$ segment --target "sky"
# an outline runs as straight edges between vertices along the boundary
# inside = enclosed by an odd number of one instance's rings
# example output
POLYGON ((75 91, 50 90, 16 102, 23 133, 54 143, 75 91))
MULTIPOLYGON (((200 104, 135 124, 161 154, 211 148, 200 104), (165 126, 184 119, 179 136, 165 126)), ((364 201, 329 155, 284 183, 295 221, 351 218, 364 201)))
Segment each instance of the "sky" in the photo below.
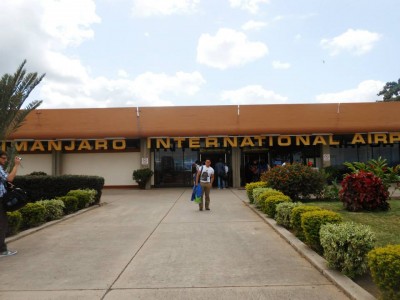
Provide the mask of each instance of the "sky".
POLYGON ((47 75, 27 100, 43 100, 42 108, 89 108, 112 107, 216 105, 374 102, 383 98, 376 95, 388 81, 398 81, 400 74, 400 35, 399 0, 165 0, 0 0, 0 74, 14 73, 23 60, 27 60, 26 71, 47 75))

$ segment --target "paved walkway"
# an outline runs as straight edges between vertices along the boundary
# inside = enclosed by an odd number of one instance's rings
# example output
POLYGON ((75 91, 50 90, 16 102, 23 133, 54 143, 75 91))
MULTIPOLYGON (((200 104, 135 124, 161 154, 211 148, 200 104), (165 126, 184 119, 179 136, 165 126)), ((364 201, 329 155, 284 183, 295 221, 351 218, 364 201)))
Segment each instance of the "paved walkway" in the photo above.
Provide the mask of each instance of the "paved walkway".
POLYGON ((0 258, 0 299, 41 299, 97 299, 115 300, 128 299, 323 299, 341 300, 349 298, 326 278, 242 201, 245 197, 245 191, 235 189, 211 190, 211 211, 198 211, 197 205, 189 201, 191 189, 177 189, 128 190, 105 190, 102 199, 107 204, 56 224, 10 243, 9 248, 19 250, 18 256, 0 258))

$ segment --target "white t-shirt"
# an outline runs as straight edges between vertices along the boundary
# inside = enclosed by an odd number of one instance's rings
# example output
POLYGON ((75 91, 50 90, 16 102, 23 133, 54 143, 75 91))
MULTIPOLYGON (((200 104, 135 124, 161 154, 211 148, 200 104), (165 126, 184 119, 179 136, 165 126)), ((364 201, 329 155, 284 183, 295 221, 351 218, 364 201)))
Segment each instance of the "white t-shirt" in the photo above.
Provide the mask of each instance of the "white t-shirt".
POLYGON ((201 167, 200 168, 200 173, 201 171, 200 178, 200 182, 211 182, 211 177, 214 173, 214 169, 211 167, 206 167, 205 165, 201 167))

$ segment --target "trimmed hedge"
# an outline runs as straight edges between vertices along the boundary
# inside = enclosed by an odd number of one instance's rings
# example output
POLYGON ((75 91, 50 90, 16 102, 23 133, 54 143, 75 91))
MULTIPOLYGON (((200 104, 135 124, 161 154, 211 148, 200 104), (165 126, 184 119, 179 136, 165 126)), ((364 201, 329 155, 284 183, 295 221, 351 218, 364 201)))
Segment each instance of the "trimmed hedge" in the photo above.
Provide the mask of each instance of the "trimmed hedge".
POLYGON ((78 210, 81 209, 88 207, 91 200, 91 195, 85 191, 83 190, 72 190, 68 192, 66 196, 72 196, 77 198, 78 200, 77 208, 78 210))
POLYGON ((260 202, 260 198, 261 194, 262 194, 267 191, 271 190, 271 188, 259 187, 253 189, 253 202, 257 208, 260 202))
POLYGON ((45 206, 39 203, 28 203, 28 204, 20 209, 19 210, 22 216, 22 219, 21 228, 25 229, 35 227, 45 223, 46 219, 46 210, 45 206))
POLYGON ((325 224, 321 226, 320 233, 320 242, 323 248, 324 256, 328 263, 329 267, 336 269, 340 271, 351 278, 364 274, 368 270, 367 257, 368 252, 373 249, 376 240, 374 235, 369 226, 352 222, 343 222, 345 223, 333 224, 325 224))
POLYGON ((21 213, 17 210, 13 212, 7 212, 8 226, 8 230, 6 235, 9 236, 13 235, 19 232, 19 230, 21 226, 22 221, 22 217, 21 213))
POLYGON ((260 195, 258 199, 259 201, 257 205, 258 208, 264 212, 265 210, 265 203, 266 199, 270 197, 271 196, 280 195, 284 196, 284 194, 280 191, 271 188, 267 188, 269 189, 267 190, 260 195))
POLYGON ((41 204, 45 207, 46 211, 46 215, 45 217, 46 221, 50 221, 54 220, 59 219, 64 215, 64 210, 65 206, 63 200, 53 199, 51 200, 43 200, 35 202, 41 204))
POLYGON ((338 223, 342 222, 342 217, 337 213, 332 211, 326 210, 320 210, 316 211, 312 211, 306 212, 301 215, 301 226, 303 230, 305 238, 306 243, 313 249, 322 255, 323 249, 320 242, 320 229, 323 224, 332 223, 338 223))
POLYGON ((287 202, 291 202, 292 201, 289 196, 283 195, 274 195, 267 197, 265 201, 264 202, 264 213, 266 213, 269 217, 274 218, 275 218, 276 212, 276 206, 281 203, 287 202))
POLYGON ((254 203, 253 194, 253 189, 263 187, 268 187, 266 182, 265 182, 259 181, 261 182, 257 182, 247 183, 245 187, 248 198, 250 202, 250 203, 254 203))
POLYGON ((390 245, 381 248, 377 248, 369 252, 367 256, 368 258, 368 262, 373 280, 379 288, 382 294, 382 298, 386 300, 393 300, 400 299, 400 245, 390 245))
POLYGON ((277 224, 289 229, 291 228, 291 214, 293 209, 298 206, 304 205, 303 203, 299 202, 285 202, 277 204, 276 209, 276 213, 275 217, 277 224))
POLYGON ((97 176, 69 175, 54 176, 34 175, 27 175, 25 176, 16 176, 13 182, 17 186, 27 191, 29 195, 30 202, 34 202, 43 199, 54 199, 58 197, 66 195, 70 190, 87 189, 93 189, 97 191, 96 199, 95 203, 99 203, 104 183, 104 178, 97 176))
POLYGON ((66 214, 70 214, 76 212, 78 209, 78 205, 79 201, 78 198, 77 198, 73 196, 62 196, 64 197, 59 197, 56 199, 62 200, 64 204, 64 213, 66 214))
POLYGON ((291 226, 293 229, 295 234, 300 240, 304 240, 305 238, 302 226, 301 225, 301 215, 306 212, 318 210, 322 210, 320 207, 308 205, 302 205, 296 207, 292 209, 290 218, 291 220, 291 226))

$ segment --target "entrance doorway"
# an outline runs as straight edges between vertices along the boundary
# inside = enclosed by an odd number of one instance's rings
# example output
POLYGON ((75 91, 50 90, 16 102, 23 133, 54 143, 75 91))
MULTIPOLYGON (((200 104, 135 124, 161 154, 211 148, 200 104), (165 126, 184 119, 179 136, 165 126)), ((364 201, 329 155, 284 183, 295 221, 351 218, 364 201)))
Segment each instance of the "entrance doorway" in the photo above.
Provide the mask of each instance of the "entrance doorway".
POLYGON ((241 175, 241 186, 245 186, 247 183, 259 181, 260 179, 260 175, 268 170, 269 165, 269 155, 268 151, 261 150, 263 151, 243 151, 242 154, 240 171, 241 175))
MULTIPOLYGON (((228 174, 228 186, 232 186, 232 171, 231 173, 232 168, 231 159, 231 155, 230 153, 225 151, 226 150, 218 150, 216 151, 200 151, 200 156, 199 161, 203 164, 206 159, 210 159, 211 161, 211 165, 214 169, 215 171, 215 165, 220 159, 227 165, 229 170, 227 176, 228 174)), ((213 187, 217 186, 217 181, 215 176, 214 180, 213 187)))

